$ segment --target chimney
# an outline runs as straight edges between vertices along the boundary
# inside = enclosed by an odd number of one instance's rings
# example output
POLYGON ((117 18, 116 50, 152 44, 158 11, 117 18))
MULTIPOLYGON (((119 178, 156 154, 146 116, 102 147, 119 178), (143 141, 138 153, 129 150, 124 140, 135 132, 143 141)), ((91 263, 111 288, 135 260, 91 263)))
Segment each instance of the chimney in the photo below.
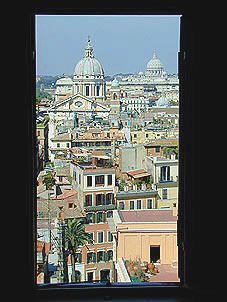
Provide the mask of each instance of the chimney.
POLYGON ((177 216, 178 214, 178 210, 176 204, 177 203, 173 203, 173 216, 177 216))

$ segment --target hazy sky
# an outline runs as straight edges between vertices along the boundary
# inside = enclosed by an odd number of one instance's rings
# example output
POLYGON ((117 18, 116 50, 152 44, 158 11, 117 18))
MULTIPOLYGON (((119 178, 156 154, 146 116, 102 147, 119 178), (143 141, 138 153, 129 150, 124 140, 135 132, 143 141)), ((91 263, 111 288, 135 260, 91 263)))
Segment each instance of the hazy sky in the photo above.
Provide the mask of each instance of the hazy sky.
POLYGON ((101 63, 106 75, 112 75, 118 73, 133 73, 141 71, 145 72, 147 63, 151 58, 155 49, 158 57, 164 66, 165 70, 170 73, 177 73, 177 53, 179 49, 180 29, 180 16, 87 16, 44 16, 37 16, 36 21, 37 75, 58 75, 65 74, 72 75, 76 64, 84 55, 88 34, 94 50, 94 55, 101 63))

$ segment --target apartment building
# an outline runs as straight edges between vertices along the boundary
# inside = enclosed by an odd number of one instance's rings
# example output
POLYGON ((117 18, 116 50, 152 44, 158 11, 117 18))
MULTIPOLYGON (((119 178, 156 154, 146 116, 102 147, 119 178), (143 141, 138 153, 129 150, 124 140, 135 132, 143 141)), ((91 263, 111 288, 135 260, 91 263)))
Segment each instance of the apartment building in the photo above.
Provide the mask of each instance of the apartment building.
POLYGON ((125 191, 121 191, 116 193, 116 208, 122 211, 139 211, 148 210, 152 209, 157 208, 158 200, 158 192, 153 190, 129 190, 128 192, 126 188, 125 191))
POLYGON ((78 270, 83 277, 80 279, 89 281, 94 280, 102 280, 107 278, 112 280, 113 276, 113 268, 112 257, 113 253, 112 246, 112 236, 109 230, 107 219, 108 218, 112 217, 115 206, 114 191, 115 193, 115 168, 111 166, 109 158, 104 155, 97 155, 92 157, 92 161, 86 161, 78 163, 72 162, 70 168, 70 172, 72 179, 72 186, 78 193, 78 199, 83 210, 86 216, 86 225, 85 230, 92 235, 93 240, 93 244, 82 247, 78 250, 78 270), (84 264, 84 269, 80 270, 82 264, 84 264))
POLYGON ((171 207, 178 203, 178 160, 173 154, 172 158, 167 158, 160 156, 153 156, 155 157, 149 156, 145 156, 145 165, 148 172, 152 174, 153 182, 152 188, 158 192, 159 198, 157 205, 158 208, 166 208, 171 207))
POLYGON ((113 252, 114 250, 113 258, 115 266, 120 258, 126 260, 139 258, 142 261, 152 262, 159 265, 172 265, 177 262, 178 257, 177 244, 177 211, 175 207, 174 209, 154 209, 138 211, 126 211, 114 210, 112 218, 108 219, 109 226, 113 236, 113 252))

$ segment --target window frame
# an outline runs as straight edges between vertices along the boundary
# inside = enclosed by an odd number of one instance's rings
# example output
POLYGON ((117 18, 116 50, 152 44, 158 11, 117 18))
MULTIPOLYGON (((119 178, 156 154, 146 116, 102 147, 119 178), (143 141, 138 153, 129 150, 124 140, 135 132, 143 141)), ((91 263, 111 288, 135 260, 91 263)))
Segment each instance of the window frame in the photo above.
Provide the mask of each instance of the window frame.
POLYGON ((97 244, 103 244, 105 242, 104 237, 104 231, 97 231, 97 244), (102 234, 102 242, 99 242, 99 234, 102 234))
MULTIPOLYGON (((181 189, 179 193, 182 202, 179 206, 180 219, 178 219, 178 231, 180 231, 181 238, 178 238, 182 241, 185 237, 190 238, 192 235, 192 230, 189 226, 185 227, 183 219, 185 216, 185 207, 187 210, 187 215, 193 217, 189 208, 184 203, 185 192, 192 194, 189 189, 190 185, 186 183, 189 176, 182 177, 187 170, 188 175, 191 174, 195 175, 195 166, 190 170, 189 166, 190 162, 185 156, 184 154, 186 142, 186 135, 180 130, 180 137, 181 143, 179 147, 180 151, 179 162, 180 170, 179 179, 179 187, 181 183, 181 189), (182 164, 186 162, 187 169, 182 164), (184 190, 182 184, 185 184, 184 190), (185 236, 184 232, 188 233, 185 236)), ((31 251, 28 258, 29 266, 29 274, 28 283, 31 287, 34 295, 40 296, 42 291, 42 296, 48 295, 51 296, 56 290, 49 291, 45 287, 40 287, 36 285, 35 278, 36 274, 35 257, 34 252, 36 245, 33 235, 36 228, 35 224, 36 220, 36 207, 35 202, 27 205, 28 210, 31 215, 28 215, 31 228, 27 229, 29 236, 29 243, 31 243, 31 251), (45 288, 46 293, 42 290, 45 288)), ((30 96, 29 99, 35 99, 35 59, 35 14, 33 10, 32 14, 27 15, 26 22, 29 28, 27 36, 28 40, 28 46, 26 46, 26 50, 29 60, 27 73, 31 75, 28 79, 28 83, 27 94, 30 96)), ((35 127, 34 125, 35 115, 34 104, 27 101, 28 107, 28 125, 33 129, 28 131, 28 142, 29 147, 32 151, 28 158, 29 166, 29 170, 27 174, 27 179, 29 184, 28 189, 28 195, 30 200, 36 200, 36 196, 34 196, 34 189, 36 181, 35 176, 36 168, 34 159, 35 155, 34 144, 35 138, 34 131, 35 127)), ((191 43, 193 39, 193 33, 190 34, 188 18, 181 18, 181 49, 178 60, 182 63, 184 59, 184 51, 188 51, 185 45, 190 46, 189 54, 190 56, 190 50, 196 47, 191 43), (182 30, 189 40, 187 44, 184 39, 182 40, 182 30), (182 19, 184 26, 184 32, 182 28, 182 19)), ((179 122, 180 125, 187 129, 187 134, 192 135, 194 130, 191 126, 191 121, 186 122, 186 115, 182 109, 185 108, 189 117, 191 112, 196 113, 195 109, 186 105, 186 98, 180 105, 180 114, 182 115, 179 122)), ((161 287, 160 294, 161 296, 164 287, 166 293, 167 292, 175 292, 171 290, 169 291, 169 284, 162 284, 162 287, 160 284, 149 284, 149 291, 156 286, 161 287)), ((183 273, 181 281, 179 285, 173 285, 176 289, 175 294, 185 283, 185 275, 189 281, 193 279, 190 279, 187 274, 183 273)), ((189 67, 189 63, 187 62, 181 64, 181 69, 185 70, 185 66, 189 67)), ((59 289, 57 285, 53 285, 57 288, 59 294, 62 292, 64 296, 64 288, 59 289)), ((178 251, 182 254, 183 247, 178 244, 178 251)), ((187 288, 195 289, 192 283, 188 283, 187 288)), ((76 288, 73 289, 73 296, 76 290, 77 297, 80 290, 76 288)), ((157 10, 157 7, 155 11, 160 13, 160 11, 167 15, 166 10, 157 10)), ((146 286, 137 286, 137 293, 139 289, 143 290, 146 286)), ((181 258, 183 259, 188 263, 189 256, 181 258)), ((178 9, 174 12, 178 15, 181 15, 178 9)), ((181 82, 181 89, 183 94, 184 88, 181 82)), ((191 79, 189 87, 194 85, 191 79)), ((132 284, 129 288, 133 288, 136 284, 132 284)), ((148 9, 146 13, 152 15, 155 13, 149 13, 148 9)), ((183 249, 188 250, 187 245, 183 249)), ((40 10, 43 12, 41 8, 37 14, 40 14, 40 10)), ((184 78, 183 79, 183 83, 185 83, 184 78)), ((121 287, 125 285, 122 283, 121 287)), ((182 79, 183 75, 179 78, 182 79)))

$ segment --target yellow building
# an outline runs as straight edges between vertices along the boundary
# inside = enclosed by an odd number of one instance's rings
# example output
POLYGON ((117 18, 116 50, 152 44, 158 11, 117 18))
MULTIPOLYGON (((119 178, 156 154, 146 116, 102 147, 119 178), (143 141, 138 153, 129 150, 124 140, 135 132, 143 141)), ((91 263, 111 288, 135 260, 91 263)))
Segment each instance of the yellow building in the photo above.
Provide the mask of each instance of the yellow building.
POLYGON ((131 143, 136 144, 143 144, 148 142, 153 139, 157 139, 166 138, 167 136, 167 130, 165 129, 146 129, 141 129, 139 130, 131 130, 131 143))
POLYGON ((112 232, 114 240, 113 241, 113 259, 116 263, 120 257, 126 260, 132 259, 132 260, 140 258, 142 262, 144 261, 156 263, 161 265, 166 264, 171 265, 177 262, 178 258, 177 241, 177 212, 175 207, 174 209, 164 210, 157 209, 138 211, 125 211, 113 210, 113 217, 108 219, 110 231, 112 232))

